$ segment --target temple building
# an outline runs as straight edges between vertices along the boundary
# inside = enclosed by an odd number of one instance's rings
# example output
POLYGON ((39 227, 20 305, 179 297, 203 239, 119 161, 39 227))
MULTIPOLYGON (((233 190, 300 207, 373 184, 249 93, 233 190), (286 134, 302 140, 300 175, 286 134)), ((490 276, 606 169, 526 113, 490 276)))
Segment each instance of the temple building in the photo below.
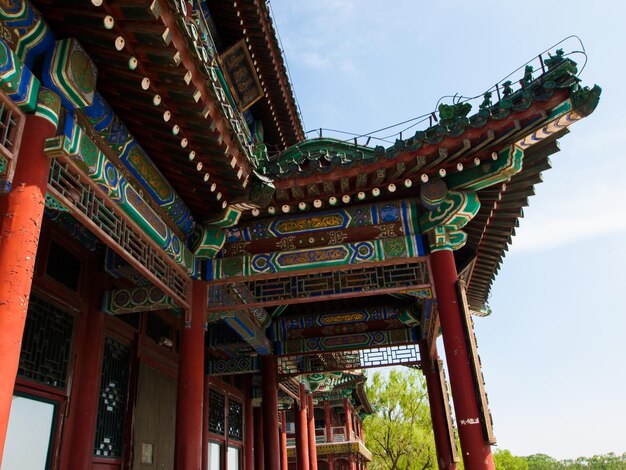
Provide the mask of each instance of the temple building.
POLYGON ((495 441, 471 317, 489 314, 487 296, 522 212, 569 126, 592 113, 599 101, 600 87, 584 87, 567 44, 543 53, 476 99, 441 104, 436 113, 426 113, 413 135, 398 135, 393 145, 371 145, 369 136, 343 141, 322 134, 307 140, 266 1, 192 0, 14 0, 0 3, 0 462, 3 469, 102 470, 132 469, 239 470, 363 470, 372 457, 363 440, 362 418, 373 411, 363 390, 366 368, 401 364, 422 369, 428 389, 439 468, 455 469, 461 455, 466 469, 494 469, 491 446, 495 441), (444 371, 449 380, 459 442, 458 451, 444 371), (441 334, 448 362, 440 361, 435 339, 441 334))

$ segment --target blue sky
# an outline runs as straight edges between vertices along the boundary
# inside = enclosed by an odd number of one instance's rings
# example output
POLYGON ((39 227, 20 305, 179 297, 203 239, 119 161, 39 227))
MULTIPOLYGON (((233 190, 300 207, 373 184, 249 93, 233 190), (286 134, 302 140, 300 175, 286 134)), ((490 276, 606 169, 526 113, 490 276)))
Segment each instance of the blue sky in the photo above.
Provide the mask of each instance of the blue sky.
POLYGON ((363 133, 429 112, 441 96, 459 93, 470 97, 480 93, 543 50, 572 33, 582 38, 590 59, 582 75, 584 84, 604 87, 600 105, 592 116, 571 126, 571 134, 561 140, 561 152, 552 157, 553 168, 544 173, 544 183, 538 185, 492 291, 493 316, 475 321, 479 346, 499 446, 519 455, 543 452, 562 459, 608 452, 625 452, 626 391, 626 316, 621 295, 626 289, 626 210, 623 199, 624 146, 621 138, 626 129, 624 80, 626 69, 623 58, 626 3, 615 1, 577 2, 448 1, 434 2, 355 0, 271 0, 271 4, 307 129, 323 127, 363 133))

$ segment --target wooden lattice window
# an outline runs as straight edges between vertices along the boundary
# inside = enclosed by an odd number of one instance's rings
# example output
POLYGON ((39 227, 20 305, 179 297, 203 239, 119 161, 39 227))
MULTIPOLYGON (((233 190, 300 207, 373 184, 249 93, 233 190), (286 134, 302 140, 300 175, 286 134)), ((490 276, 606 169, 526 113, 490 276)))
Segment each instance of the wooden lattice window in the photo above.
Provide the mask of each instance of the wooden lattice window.
POLYGON ((12 101, 4 92, 0 91, 0 194, 9 191, 11 187, 24 125, 24 114, 12 101))
POLYGON ((104 350, 101 378, 94 450, 94 455, 106 458, 117 458, 122 457, 124 421, 128 397, 130 347, 110 337, 105 337, 104 350))
POLYGON ((228 437, 239 441, 243 441, 243 405, 235 400, 229 399, 229 403, 228 406, 229 410, 228 417, 228 437))
POLYGON ((19 364, 18 376, 22 378, 59 389, 64 390, 67 384, 67 377, 74 324, 74 316, 65 309, 59 307, 33 292, 30 298, 19 364))
POLYGON ((212 433, 223 436, 225 431, 225 396, 216 390, 209 389, 209 419, 208 430, 212 433))

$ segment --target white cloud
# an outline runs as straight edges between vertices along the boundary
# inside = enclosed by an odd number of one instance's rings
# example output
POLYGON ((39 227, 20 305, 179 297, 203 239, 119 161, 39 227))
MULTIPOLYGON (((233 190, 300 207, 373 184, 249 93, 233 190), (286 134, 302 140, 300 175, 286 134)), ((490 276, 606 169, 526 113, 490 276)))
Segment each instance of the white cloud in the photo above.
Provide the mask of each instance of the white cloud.
POLYGON ((311 51, 307 51, 298 56, 298 60, 307 66, 314 69, 326 69, 330 67, 330 62, 327 58, 316 52, 311 51))
POLYGON ((533 251, 541 251, 556 247, 610 235, 618 237, 626 231, 626 209, 623 204, 622 199, 614 186, 599 183, 594 186, 582 187, 577 194, 571 186, 568 191, 564 192, 561 199, 545 201, 537 201, 541 207, 539 211, 534 212, 532 199, 529 219, 522 219, 517 234, 514 238, 511 254, 533 251))

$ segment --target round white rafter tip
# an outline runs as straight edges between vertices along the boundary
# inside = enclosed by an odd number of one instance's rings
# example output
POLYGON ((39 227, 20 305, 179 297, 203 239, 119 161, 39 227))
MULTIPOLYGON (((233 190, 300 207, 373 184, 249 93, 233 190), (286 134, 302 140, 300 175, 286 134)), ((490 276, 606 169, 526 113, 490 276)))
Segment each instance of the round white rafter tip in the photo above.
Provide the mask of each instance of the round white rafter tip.
POLYGON ((115 40, 114 44, 115 48, 117 51, 121 51, 124 49, 125 45, 125 40, 122 36, 118 36, 115 40))
POLYGON ((115 22, 114 18, 110 15, 106 15, 103 20, 103 24, 105 29, 110 30, 114 28, 115 22))

